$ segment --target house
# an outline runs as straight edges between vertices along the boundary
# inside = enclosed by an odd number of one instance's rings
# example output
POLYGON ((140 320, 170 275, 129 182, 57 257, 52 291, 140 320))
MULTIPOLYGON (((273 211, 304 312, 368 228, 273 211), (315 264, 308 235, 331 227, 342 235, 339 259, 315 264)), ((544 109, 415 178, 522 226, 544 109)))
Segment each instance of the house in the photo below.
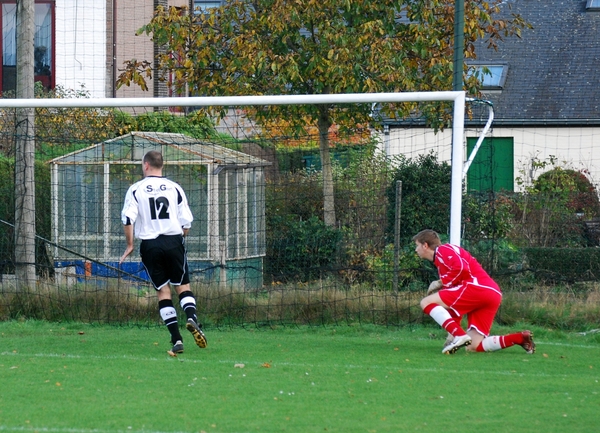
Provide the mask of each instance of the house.
MULTIPOLYGON (((125 61, 134 58, 141 60, 152 60, 155 52, 154 43, 145 35, 136 36, 136 31, 151 20, 154 10, 158 5, 169 6, 211 6, 207 3, 190 0, 88 0, 84 2, 76 0, 35 0, 34 74, 36 81, 40 81, 47 88, 61 87, 86 92, 91 98, 168 96, 168 90, 164 84, 154 80, 149 81, 150 92, 144 91, 137 86, 116 89, 115 82, 125 61)), ((5 93, 16 89, 16 0, 1 0, 2 10, 0 21, 3 30, 1 47, 3 63, 0 73, 0 92, 5 93)))
MULTIPOLYGON (((468 189, 517 190, 540 173, 534 169, 550 162, 587 172, 594 183, 600 182, 600 162, 595 156, 594 147, 600 136, 600 46, 600 0, 506 0, 501 4, 502 13, 509 14, 513 11, 522 15, 534 28, 523 30, 521 39, 514 37, 506 38, 496 51, 486 49, 482 40, 477 49, 477 58, 468 64, 472 71, 485 69, 491 73, 484 78, 483 99, 489 103, 471 104, 473 116, 465 125, 465 155, 469 155, 479 139, 492 106, 494 120, 467 174, 468 189)), ((195 14, 207 8, 219 6, 223 1, 193 0, 87 0, 84 8, 78 0, 36 0, 35 77, 47 87, 61 86, 67 89, 84 89, 92 97, 139 97, 170 96, 169 89, 159 80, 149 80, 149 92, 134 85, 116 90, 115 82, 125 61, 133 58, 148 60, 153 59, 156 48, 148 36, 134 33, 150 20, 157 5, 191 7, 195 14)), ((389 155, 402 154, 412 156, 433 151, 443 160, 451 161, 451 130, 436 134, 422 125, 417 118, 409 121, 386 122, 382 139, 384 148, 389 155)), ((15 88, 16 42, 15 0, 2 0, 2 66, 0 81, 3 92, 15 88)))
MULTIPOLYGON (((466 181, 468 190, 517 190, 545 170, 555 165, 585 171, 595 185, 600 182, 600 97, 600 0, 509 0, 502 3, 502 13, 518 13, 534 27, 522 30, 522 38, 506 38, 499 46, 498 51, 488 50, 482 41, 477 48, 477 60, 468 63, 472 70, 485 68, 492 73, 483 80, 483 98, 489 103, 471 104, 474 116, 465 123, 465 161, 477 142, 491 111, 489 102, 493 108, 493 122, 468 172, 466 181)), ((410 157, 433 151, 441 160, 450 161, 451 149, 451 130, 436 134, 426 128, 417 120, 385 123, 382 144, 389 155, 403 154, 410 157)))

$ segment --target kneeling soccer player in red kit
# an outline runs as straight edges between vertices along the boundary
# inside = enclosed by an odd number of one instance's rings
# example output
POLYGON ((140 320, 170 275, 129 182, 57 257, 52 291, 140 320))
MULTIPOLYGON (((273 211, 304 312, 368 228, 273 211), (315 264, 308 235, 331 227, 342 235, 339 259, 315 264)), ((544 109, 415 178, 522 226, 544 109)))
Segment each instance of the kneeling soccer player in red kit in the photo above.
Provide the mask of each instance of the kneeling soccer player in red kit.
POLYGON ((438 271, 439 279, 431 283, 426 297, 421 300, 420 307, 450 334, 442 351, 443 354, 452 354, 462 347, 473 352, 487 352, 496 351, 519 344, 529 354, 536 352, 532 333, 528 330, 503 336, 490 336, 490 332, 495 315, 501 303, 502 293, 498 285, 469 252, 458 246, 450 244, 442 244, 438 234, 434 231, 428 229, 420 232, 412 238, 416 245, 415 250, 419 257, 433 262, 438 271), (461 326, 461 318, 466 314, 468 325, 466 332, 461 326))

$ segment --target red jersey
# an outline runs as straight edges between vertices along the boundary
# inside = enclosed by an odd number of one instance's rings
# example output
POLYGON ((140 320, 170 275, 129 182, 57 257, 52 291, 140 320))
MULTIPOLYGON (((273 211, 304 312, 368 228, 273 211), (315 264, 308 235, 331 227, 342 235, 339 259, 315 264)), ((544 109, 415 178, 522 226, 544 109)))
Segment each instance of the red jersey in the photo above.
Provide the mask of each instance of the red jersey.
POLYGON ((443 244, 436 249, 433 263, 438 270, 439 276, 444 289, 457 288, 465 288, 469 283, 482 287, 489 287, 501 292, 498 285, 488 274, 482 267, 478 261, 466 250, 458 246, 450 244, 443 244))

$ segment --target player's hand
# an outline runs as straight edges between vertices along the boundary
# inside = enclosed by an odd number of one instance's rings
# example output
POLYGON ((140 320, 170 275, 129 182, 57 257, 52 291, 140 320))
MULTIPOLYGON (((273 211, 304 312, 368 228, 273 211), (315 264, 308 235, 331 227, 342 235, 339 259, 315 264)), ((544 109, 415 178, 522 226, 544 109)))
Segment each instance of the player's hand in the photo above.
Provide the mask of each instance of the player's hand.
POLYGON ((133 246, 128 246, 125 251, 121 257, 119 261, 119 264, 123 263, 124 260, 130 255, 133 250, 133 246))
POLYGON ((436 280, 432 282, 431 282, 429 286, 427 291, 427 295, 429 295, 435 293, 441 289, 443 288, 443 286, 441 280, 436 280))

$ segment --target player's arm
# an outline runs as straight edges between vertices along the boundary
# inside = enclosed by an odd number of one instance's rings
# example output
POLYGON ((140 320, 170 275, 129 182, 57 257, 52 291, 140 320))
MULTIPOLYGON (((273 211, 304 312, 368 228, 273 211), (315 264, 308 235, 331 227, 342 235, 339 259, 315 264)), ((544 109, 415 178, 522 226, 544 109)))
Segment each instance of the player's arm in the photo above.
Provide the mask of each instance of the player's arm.
POLYGON ((137 219, 138 213, 138 204, 136 196, 135 185, 128 189, 125 197, 124 206, 121 213, 121 220, 123 224, 126 241, 126 247, 125 251, 119 260, 119 264, 122 263, 133 250, 134 246, 134 223, 137 219))
POLYGON ((126 247, 125 251, 121 257, 119 263, 120 265, 134 249, 134 228, 133 224, 129 223, 124 225, 124 232, 126 240, 126 247))
POLYGON ((442 288, 447 288, 454 287, 461 284, 461 276, 464 267, 464 263, 461 257, 454 251, 443 245, 444 246, 438 247, 436 259, 437 261, 436 265, 438 269, 440 279, 443 286, 442 288))
POLYGON ((177 218, 183 230, 183 236, 185 237, 190 229, 193 218, 185 193, 182 188, 178 187, 176 188, 177 194, 177 218))

